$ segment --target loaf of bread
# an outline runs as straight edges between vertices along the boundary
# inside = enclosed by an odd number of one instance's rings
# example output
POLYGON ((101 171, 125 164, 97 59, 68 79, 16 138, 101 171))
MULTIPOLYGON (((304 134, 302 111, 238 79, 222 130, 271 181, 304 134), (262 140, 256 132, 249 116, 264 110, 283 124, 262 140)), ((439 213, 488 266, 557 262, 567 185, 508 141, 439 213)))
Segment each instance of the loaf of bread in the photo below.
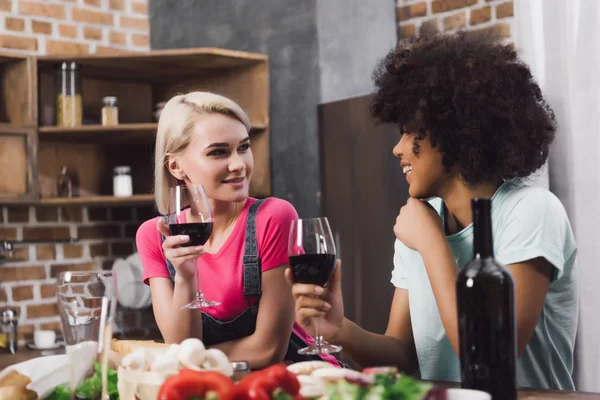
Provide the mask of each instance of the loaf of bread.
POLYGON ((163 343, 159 343, 152 340, 120 340, 113 338, 111 340, 110 347, 114 352, 119 353, 122 357, 140 348, 163 348, 167 349, 170 345, 163 343))
POLYGON ((34 400, 38 398, 36 392, 26 389, 26 386, 31 382, 30 378, 16 371, 12 371, 0 379, 0 400, 34 400))

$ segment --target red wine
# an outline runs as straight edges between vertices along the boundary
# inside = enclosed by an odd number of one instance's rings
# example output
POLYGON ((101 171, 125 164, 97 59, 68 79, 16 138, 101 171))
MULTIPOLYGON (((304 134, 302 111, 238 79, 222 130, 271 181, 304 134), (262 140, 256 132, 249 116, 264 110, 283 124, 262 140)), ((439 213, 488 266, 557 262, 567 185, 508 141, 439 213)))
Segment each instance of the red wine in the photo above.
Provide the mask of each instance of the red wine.
POLYGON ((335 269, 335 254, 304 254, 302 255, 289 256, 289 260, 294 281, 294 282, 299 283, 312 284, 324 287, 329 280, 335 269))
POLYGON ((189 242, 182 244, 183 247, 204 245, 209 238, 211 234, 213 226, 213 222, 208 222, 204 223, 194 223, 172 224, 169 225, 172 235, 188 235, 190 239, 189 242))
POLYGON ((474 229, 474 259, 459 272, 456 282, 460 356, 462 387, 485 391, 491 394, 493 400, 513 400, 517 398, 516 381, 516 363, 517 359, 514 293, 514 282, 509 271, 494 259, 493 250, 491 211, 491 199, 472 199, 472 206, 474 229))

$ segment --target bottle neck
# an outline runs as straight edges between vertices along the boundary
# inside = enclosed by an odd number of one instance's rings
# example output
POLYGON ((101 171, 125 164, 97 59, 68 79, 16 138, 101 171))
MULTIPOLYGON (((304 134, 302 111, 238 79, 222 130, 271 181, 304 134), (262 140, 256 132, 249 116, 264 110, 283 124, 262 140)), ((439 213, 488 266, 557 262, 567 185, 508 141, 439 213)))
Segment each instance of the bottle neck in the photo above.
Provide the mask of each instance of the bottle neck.
POLYGON ((488 199, 474 199, 472 203, 474 231, 474 237, 473 258, 488 258, 494 256, 493 249, 492 224, 491 213, 491 201, 488 199))

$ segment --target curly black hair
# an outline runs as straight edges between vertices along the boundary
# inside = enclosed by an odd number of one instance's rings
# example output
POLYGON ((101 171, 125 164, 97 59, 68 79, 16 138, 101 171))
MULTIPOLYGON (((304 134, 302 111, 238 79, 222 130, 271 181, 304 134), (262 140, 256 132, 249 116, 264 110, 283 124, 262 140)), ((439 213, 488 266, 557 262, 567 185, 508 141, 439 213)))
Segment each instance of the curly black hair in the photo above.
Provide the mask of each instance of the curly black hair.
POLYGON ((448 171, 454 166, 464 181, 471 185, 499 180, 528 176, 543 166, 555 135, 556 123, 553 111, 546 102, 527 65, 518 59, 517 53, 511 45, 505 45, 489 36, 461 32, 453 34, 437 34, 432 36, 414 37, 401 42, 382 60, 372 76, 377 90, 371 105, 372 114, 379 122, 397 124, 403 131, 417 133, 417 139, 429 138, 433 146, 443 153, 443 163, 448 171))

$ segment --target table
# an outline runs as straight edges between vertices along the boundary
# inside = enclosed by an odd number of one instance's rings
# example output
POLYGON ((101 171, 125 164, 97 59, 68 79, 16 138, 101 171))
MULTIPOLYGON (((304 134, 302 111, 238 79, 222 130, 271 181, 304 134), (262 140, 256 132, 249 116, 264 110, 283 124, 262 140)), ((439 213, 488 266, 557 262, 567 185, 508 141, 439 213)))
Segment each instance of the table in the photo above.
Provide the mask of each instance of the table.
MULTIPOLYGON (((574 392, 558 391, 554 391, 534 389, 520 389, 518 399, 521 400, 600 400, 600 393, 574 392)), ((0 354, 0 371, 9 366, 18 363, 37 357, 41 356, 42 352, 24 348, 14 355, 10 354, 0 354)), ((56 350, 51 350, 56 354, 64 354, 64 347, 56 350)))
POLYGON ((4 354, 0 353, 0 371, 9 366, 29 360, 43 355, 58 354, 65 354, 64 346, 55 350, 46 350, 44 351, 32 350, 28 348, 22 348, 15 354, 4 354))

